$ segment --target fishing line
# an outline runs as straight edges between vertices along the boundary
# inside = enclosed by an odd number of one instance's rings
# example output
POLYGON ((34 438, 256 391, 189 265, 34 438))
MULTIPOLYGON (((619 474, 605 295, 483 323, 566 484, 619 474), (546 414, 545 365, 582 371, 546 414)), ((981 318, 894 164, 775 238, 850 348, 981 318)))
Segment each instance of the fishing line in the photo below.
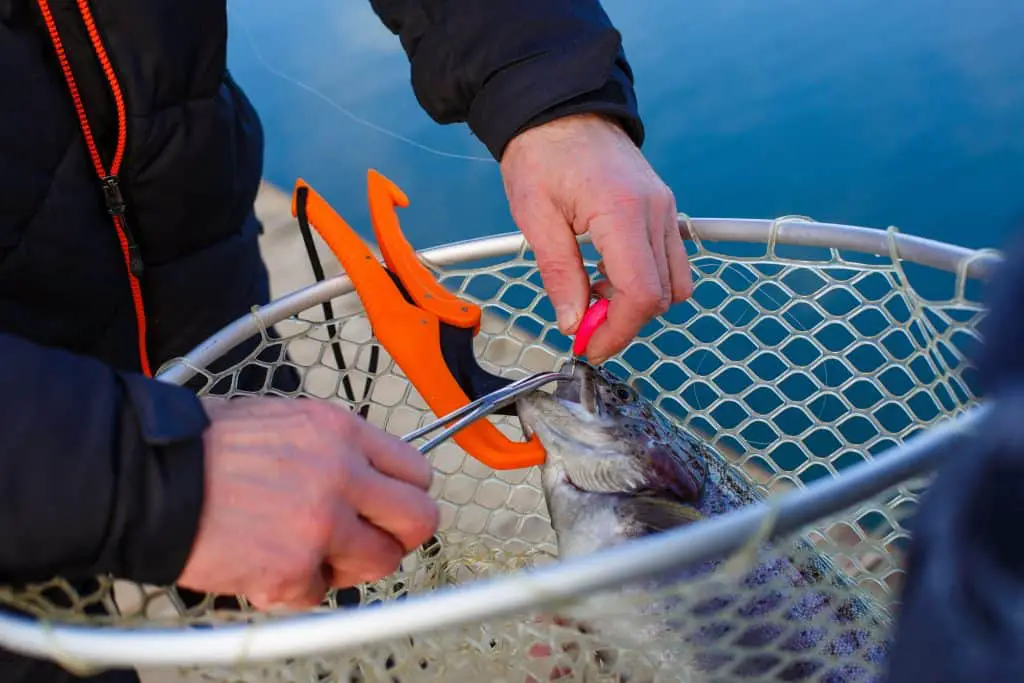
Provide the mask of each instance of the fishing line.
POLYGON ((470 161, 497 163, 492 157, 470 155, 444 151, 423 144, 376 124, 361 117, 315 88, 273 67, 265 58, 260 50, 248 24, 239 12, 231 12, 229 3, 229 13, 241 28, 253 57, 267 72, 315 96, 355 123, 421 150, 440 157, 470 161))
MULTIPOLYGON (((725 272, 731 269, 749 284, 757 286, 758 281, 757 277, 748 271, 755 269, 756 262, 744 267, 739 263, 726 263, 723 269, 723 275, 717 279, 721 280, 725 272)), ((799 333, 805 333, 810 332, 810 328, 803 326, 795 314, 790 311, 782 311, 781 318, 792 324, 795 331, 799 333)), ((759 292, 781 310, 788 302, 799 301, 802 297, 795 294, 786 301, 781 300, 772 295, 771 290, 764 289, 759 292)), ((741 316, 736 325, 738 328, 746 326, 757 315, 757 311, 752 309, 747 317, 741 316)), ((746 437, 742 438, 755 448, 769 448, 775 441, 759 442, 746 437)), ((809 412, 819 423, 824 422, 825 406, 823 405, 817 414, 811 406, 807 406, 809 412)), ((699 375, 710 359, 703 357, 698 363, 694 371, 694 375, 699 375)), ((822 369, 824 377, 822 383, 827 385, 829 381, 829 375, 828 364, 823 364, 822 369)), ((699 397, 696 403, 699 411, 704 411, 712 405, 714 401, 702 406, 699 397)), ((826 392, 826 397, 838 400, 833 396, 829 396, 826 392)), ((776 384, 772 381, 769 386, 776 384)), ((772 282, 773 278, 766 281, 772 282)), ((828 358, 827 353, 823 357, 828 358)))

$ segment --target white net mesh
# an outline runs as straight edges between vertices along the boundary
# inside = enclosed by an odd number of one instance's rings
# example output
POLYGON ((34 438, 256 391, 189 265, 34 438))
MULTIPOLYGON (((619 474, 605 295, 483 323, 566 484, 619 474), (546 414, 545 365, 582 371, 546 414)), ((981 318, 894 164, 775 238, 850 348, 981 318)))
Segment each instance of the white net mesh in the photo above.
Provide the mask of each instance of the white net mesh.
MULTIPOLYGON (((834 249, 688 242, 696 283, 694 297, 647 326, 629 349, 606 364, 686 428, 703 436, 716 455, 760 495, 784 491, 842 471, 973 405, 976 396, 965 355, 977 338, 975 329, 983 310, 966 277, 922 268, 918 274, 885 256, 843 255, 834 249)), ((551 620, 557 608, 301 661, 179 672, 200 680, 388 681, 705 680, 867 681, 881 672, 885 633, 898 598, 908 532, 904 526, 927 482, 909 481, 754 554, 743 563, 683 581, 656 601, 622 589, 590 597, 598 623, 628 625, 593 633, 551 620), (643 643, 629 642, 628 632, 645 634, 643 643), (683 661, 666 654, 683 647, 683 661)), ((396 575, 359 589, 359 602, 368 604, 554 561, 557 553, 537 469, 495 472, 478 463, 450 442, 430 453, 437 474, 432 491, 441 505, 442 521, 436 540, 408 558, 396 575)), ((240 378, 263 393, 327 398, 363 411, 369 420, 400 436, 435 418, 385 351, 377 346, 354 293, 334 299, 335 319, 325 322, 319 306, 274 324, 243 361, 221 370, 201 369, 202 391, 241 395, 240 378), (283 392, 269 386, 284 368, 293 368, 302 379, 297 391, 283 392)), ((559 333, 531 254, 522 252, 435 270, 442 284, 484 307, 484 322, 475 344, 482 366, 497 373, 516 377, 554 368, 566 357, 570 342, 559 333)), ((170 587, 141 587, 101 577, 93 587, 73 589, 66 581, 0 590, 0 602, 48 621, 124 626, 161 624, 205 625, 274 619, 220 598, 185 595, 170 587), (87 615, 87 605, 115 604, 117 612, 87 615)), ((495 421, 512 438, 522 438, 515 421, 502 417, 495 421)), ((330 611, 345 602, 332 592, 321 609, 330 611)), ((593 250, 585 246, 588 268, 596 272, 593 250)))

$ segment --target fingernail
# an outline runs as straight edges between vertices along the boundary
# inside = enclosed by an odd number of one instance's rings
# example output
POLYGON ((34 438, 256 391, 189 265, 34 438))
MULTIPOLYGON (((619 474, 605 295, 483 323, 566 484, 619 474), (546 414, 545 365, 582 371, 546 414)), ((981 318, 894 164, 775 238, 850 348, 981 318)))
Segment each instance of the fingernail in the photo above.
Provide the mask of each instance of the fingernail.
POLYGON ((580 320, 582 314, 580 310, 571 305, 564 305, 556 308, 556 313, 559 326, 563 333, 571 333, 580 320))

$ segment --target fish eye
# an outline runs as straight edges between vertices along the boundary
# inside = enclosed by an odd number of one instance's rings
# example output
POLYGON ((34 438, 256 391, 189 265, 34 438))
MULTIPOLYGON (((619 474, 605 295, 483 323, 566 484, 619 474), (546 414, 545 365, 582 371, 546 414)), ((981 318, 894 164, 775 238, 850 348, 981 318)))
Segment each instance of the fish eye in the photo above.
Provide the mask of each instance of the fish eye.
POLYGON ((625 401, 629 401, 633 399, 634 395, 632 391, 625 387, 620 386, 616 390, 616 395, 620 400, 625 401))

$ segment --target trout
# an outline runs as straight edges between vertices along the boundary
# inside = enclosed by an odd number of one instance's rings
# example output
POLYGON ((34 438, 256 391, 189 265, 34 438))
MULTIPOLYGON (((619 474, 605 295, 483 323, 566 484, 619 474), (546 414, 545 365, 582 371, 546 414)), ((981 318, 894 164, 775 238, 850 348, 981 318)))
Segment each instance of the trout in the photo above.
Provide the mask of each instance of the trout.
MULTIPOLYGON (((764 550, 739 577, 712 582, 708 580, 728 558, 679 567, 666 576, 621 587, 614 593, 590 596, 559 613, 559 618, 616 646, 640 650, 672 680, 866 681, 881 680, 889 621, 879 607, 807 542, 799 542, 784 549, 764 550)), ((524 433, 538 438, 548 454, 542 469, 542 486, 561 558, 580 557, 645 536, 683 527, 760 500, 750 481, 698 439, 691 436, 632 388, 603 369, 575 360, 569 380, 561 381, 552 394, 539 390, 519 397, 517 408, 524 433)))

